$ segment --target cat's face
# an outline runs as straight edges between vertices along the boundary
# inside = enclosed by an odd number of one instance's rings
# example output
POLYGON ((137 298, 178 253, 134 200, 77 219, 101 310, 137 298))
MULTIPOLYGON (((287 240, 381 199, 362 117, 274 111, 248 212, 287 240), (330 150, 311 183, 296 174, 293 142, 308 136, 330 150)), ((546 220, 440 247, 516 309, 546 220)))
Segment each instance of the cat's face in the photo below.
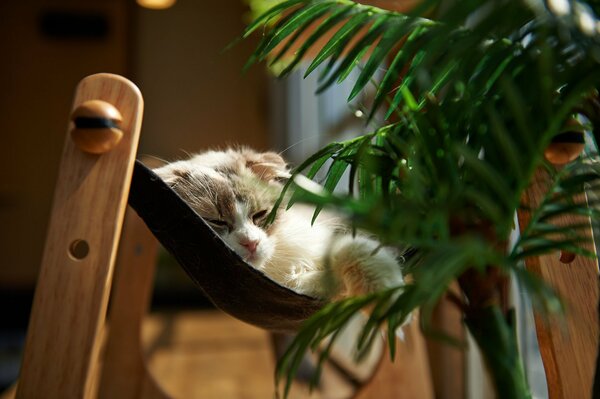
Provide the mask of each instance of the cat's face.
POLYGON ((265 226, 265 221, 279 194, 281 187, 277 180, 288 176, 285 162, 275 153, 257 153, 247 150, 229 150, 224 152, 212 151, 198 155, 186 161, 179 161, 158 169, 156 173, 172 187, 219 235, 231 247, 247 262, 259 269, 274 254, 275 242, 271 234, 275 225, 265 226))

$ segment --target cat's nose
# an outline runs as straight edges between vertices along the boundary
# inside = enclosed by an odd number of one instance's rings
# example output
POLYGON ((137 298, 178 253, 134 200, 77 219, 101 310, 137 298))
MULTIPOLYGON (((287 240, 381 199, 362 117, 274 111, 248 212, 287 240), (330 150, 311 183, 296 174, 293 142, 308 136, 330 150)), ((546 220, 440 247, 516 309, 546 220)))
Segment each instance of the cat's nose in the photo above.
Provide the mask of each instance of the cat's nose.
POLYGON ((240 241, 240 244, 244 247, 251 253, 252 253, 256 252, 257 247, 259 243, 259 240, 247 240, 243 241, 240 241))

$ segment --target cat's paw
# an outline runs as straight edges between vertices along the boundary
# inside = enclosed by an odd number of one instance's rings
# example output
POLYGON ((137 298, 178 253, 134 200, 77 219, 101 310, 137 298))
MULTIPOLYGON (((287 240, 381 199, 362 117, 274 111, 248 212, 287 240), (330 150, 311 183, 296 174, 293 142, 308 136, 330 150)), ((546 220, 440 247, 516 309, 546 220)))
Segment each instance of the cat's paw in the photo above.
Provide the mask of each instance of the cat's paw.
POLYGON ((383 247, 376 241, 363 236, 352 237, 344 235, 333 244, 330 259, 332 269, 344 285, 347 295, 358 295, 367 294, 404 285, 401 266, 393 252, 387 248, 383 247))

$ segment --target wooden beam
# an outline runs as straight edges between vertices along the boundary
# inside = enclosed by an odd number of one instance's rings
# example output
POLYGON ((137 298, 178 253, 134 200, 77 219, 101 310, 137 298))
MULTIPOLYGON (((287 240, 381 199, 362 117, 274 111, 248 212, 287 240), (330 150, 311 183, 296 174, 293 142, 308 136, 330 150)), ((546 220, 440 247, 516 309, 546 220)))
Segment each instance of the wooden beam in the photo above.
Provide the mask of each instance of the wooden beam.
POLYGON ((73 109, 90 100, 101 100, 113 105, 122 115, 123 138, 117 146, 107 153, 95 155, 84 152, 77 147, 70 137, 71 125, 65 141, 46 242, 29 324, 24 355, 16 397, 20 399, 32 398, 90 398, 93 394, 95 367, 100 349, 100 341, 112 279, 113 266, 130 184, 140 130, 143 104, 139 90, 129 81, 119 76, 107 74, 98 74, 82 79, 76 91, 73 109))
MULTIPOLYGON (((599 325, 597 306, 599 297, 598 282, 598 260, 577 255, 557 253, 528 259, 526 263, 528 270, 533 271, 554 288, 566 304, 566 315, 565 320, 554 318, 548 321, 537 313, 535 318, 539 346, 546 373, 549 395, 551 399, 591 398, 596 356, 598 349, 599 325)), ((549 184, 549 178, 546 172, 540 170, 536 174, 530 187, 525 194, 524 201, 532 209, 536 208, 547 191, 549 184)), ((589 223, 589 217, 570 216, 553 221, 560 225, 575 223, 589 223)), ((527 211, 519 211, 519 223, 522 228, 529 223, 530 215, 527 211)), ((594 252, 593 242, 585 247, 594 252)), ((592 238, 591 224, 587 234, 592 238)))

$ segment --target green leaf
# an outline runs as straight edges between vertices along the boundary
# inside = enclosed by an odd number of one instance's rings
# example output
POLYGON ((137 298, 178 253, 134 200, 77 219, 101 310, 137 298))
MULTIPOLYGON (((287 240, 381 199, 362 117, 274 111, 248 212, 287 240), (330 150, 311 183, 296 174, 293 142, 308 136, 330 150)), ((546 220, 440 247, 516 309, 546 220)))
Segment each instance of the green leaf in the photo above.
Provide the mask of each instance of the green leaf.
POLYGON ((343 330, 342 328, 335 330, 329 339, 327 344, 325 346, 321 351, 318 358, 316 370, 314 371, 313 375, 310 380, 310 389, 313 389, 319 385, 320 377, 322 372, 323 366, 329 355, 338 337, 343 330))
POLYGON ((314 161, 309 172, 305 175, 310 179, 314 178, 319 171, 330 158, 331 154, 327 153, 320 158, 314 161))
POLYGON ((329 31, 350 14, 356 7, 354 4, 335 11, 317 27, 314 31, 299 48, 293 60, 284 68, 280 74, 280 76, 285 76, 291 72, 303 58, 306 53, 325 33, 329 31))
POLYGON ((310 5, 301 8, 293 14, 290 17, 284 25, 275 31, 268 43, 261 51, 261 58, 265 57, 278 45, 291 34, 307 24, 310 24, 323 15, 328 12, 332 5, 328 3, 318 3, 310 5))
POLYGON ((575 215, 588 216, 592 217, 598 214, 593 208, 589 208, 587 202, 582 203, 549 203, 542 206, 540 210, 540 215, 537 219, 537 221, 542 222, 566 215, 575 215))
MULTIPOLYGON (((276 383, 285 377, 285 383, 284 396, 288 395, 297 370, 305 354, 309 349, 316 350, 323 340, 327 339, 331 334, 335 334, 333 341, 347 323, 358 311, 371 303, 377 298, 374 294, 369 296, 354 298, 349 298, 342 301, 328 304, 312 316, 305 322, 301 331, 299 332, 278 363, 275 375, 276 383)), ((316 380, 321 370, 320 366, 327 356, 328 352, 324 353, 322 352, 319 358, 319 365, 317 368, 317 374, 313 376, 316 380)))
POLYGON ((317 90, 317 93, 321 93, 334 83, 343 81, 356 66, 357 66, 371 46, 379 37, 385 29, 385 22, 388 20, 389 16, 385 14, 377 17, 365 35, 361 37, 358 41, 348 52, 339 65, 320 85, 317 90))
POLYGON ((393 300, 394 294, 398 292, 398 288, 394 288, 383 291, 379 294, 377 302, 371 311, 368 319, 358 337, 356 346, 357 350, 358 358, 357 360, 361 360, 363 356, 367 354, 373 343, 373 340, 378 337, 380 332, 379 329, 384 322, 388 311, 393 300))
POLYGON ((365 65, 354 86, 347 100, 349 102, 358 95, 370 80, 376 71, 381 65, 390 51, 403 37, 409 30, 412 25, 407 22, 408 18, 401 16, 390 18, 390 22, 388 23, 379 43, 377 44, 365 65))
MULTIPOLYGON (((419 26, 413 30, 400 50, 393 62, 396 69, 401 65, 403 66, 410 61, 410 66, 404 77, 403 77, 401 85, 396 89, 396 93, 391 103, 385 116, 385 120, 389 118, 393 112, 397 110, 404 96, 403 92, 409 88, 414 79, 414 72, 419 64, 423 57, 423 52, 419 52, 424 34, 427 32, 426 28, 419 26)), ((383 96, 389 90, 383 88, 377 91, 381 91, 377 96, 383 96)), ((385 77, 391 80, 385 84, 387 88, 389 84, 393 84, 392 78, 393 74, 385 77)), ((380 97, 379 102, 383 101, 380 97)))
MULTIPOLYGON (((438 94, 439 90, 443 88, 445 84, 449 81, 452 76, 452 73, 458 68, 459 62, 455 61, 455 62, 450 61, 447 65, 445 65, 442 69, 440 73, 439 72, 430 87, 428 95, 433 95, 438 94)), ((420 107, 425 103, 426 99, 424 97, 420 102, 420 107)))
POLYGON ((485 193, 479 191, 474 187, 466 186, 464 193, 464 198, 474 206, 482 210, 483 213, 488 220, 493 221, 497 225, 502 222, 506 221, 502 218, 505 214, 502 209, 498 204, 495 196, 491 197, 485 193))
POLYGON ((399 92, 402 96, 405 102, 408 106, 411 111, 415 111, 419 109, 419 105, 417 103, 414 97, 410 91, 407 85, 404 85, 400 87, 399 92))
POLYGON ((592 225, 588 222, 584 223, 575 223, 564 226, 561 226, 550 223, 537 222, 529 228, 528 235, 519 240, 520 245, 527 245, 528 240, 542 236, 548 236, 563 235, 569 237, 578 236, 582 230, 586 231, 590 231, 592 225))
POLYGON ((354 189, 356 180, 356 174, 358 169, 359 163, 364 154, 367 150, 370 144, 371 136, 365 136, 364 140, 360 144, 357 150, 353 160, 350 161, 349 184, 349 193, 351 197, 354 193, 354 189))
POLYGON ((399 77, 409 58, 413 55, 415 38, 416 39, 422 31, 416 20, 410 20, 403 24, 396 34, 400 38, 402 38, 412 30, 413 32, 408 36, 400 49, 399 49, 379 85, 377 91, 369 118, 370 120, 379 106, 390 91, 392 86, 399 77))
POLYGON ((531 132, 535 132, 535 128, 528 116, 527 107, 523 100, 524 97, 517 88, 512 80, 505 76, 502 76, 499 80, 500 87, 505 98, 509 106, 511 113, 511 118, 520 132, 520 136, 523 140, 523 150, 530 154, 535 154, 537 147, 534 143, 534 139, 531 132))
POLYGON ((319 94, 328 88, 331 84, 335 83, 340 83, 344 81, 350 74, 359 64, 369 50, 369 47, 364 47, 356 56, 354 62, 346 63, 344 67, 340 67, 336 72, 337 79, 334 79, 334 75, 330 75, 330 83, 323 85, 319 86, 316 91, 316 94, 319 94))
POLYGON ((491 106, 486 106, 485 111, 489 118, 490 122, 492 135, 497 145, 497 152, 501 153, 503 158, 506 162, 509 169, 516 179, 522 181, 526 173, 522 166, 521 159, 524 155, 522 150, 517 147, 516 143, 512 140, 511 135, 496 110, 491 106))
MULTIPOLYGON (((556 192, 565 195, 569 195, 573 196, 584 192, 584 188, 586 184, 597 182, 600 180, 600 174, 596 171, 591 172, 587 172, 574 174, 561 179, 558 188, 561 192, 556 192)), ((553 198, 556 200, 556 196, 553 198)))
POLYGON ((456 153, 463 157, 464 163, 468 170, 476 175, 480 183, 484 183, 486 188, 495 193, 499 202, 504 202, 504 209, 511 211, 514 209, 513 203, 514 199, 510 194, 513 192, 506 182, 506 177, 497 170, 494 170, 491 166, 476 156, 471 149, 464 145, 456 143, 455 148, 456 153))
POLYGON ((494 66, 495 68, 489 77, 485 80, 484 93, 488 93, 499 78, 504 72, 507 68, 510 63, 514 58, 514 51, 516 50, 512 49, 503 50, 497 57, 491 57, 489 64, 494 66))
POLYGON ((287 9, 292 8, 292 7, 305 2, 305 0, 289 0, 278 4, 273 7, 257 18, 250 24, 246 28, 242 36, 243 38, 247 38, 253 32, 260 27, 267 24, 269 20, 279 15, 287 9))
POLYGON ((334 153, 343 148, 342 144, 334 142, 321 149, 303 162, 291 172, 291 176, 284 186, 280 195, 273 207, 266 220, 267 225, 271 224, 275 220, 276 214, 286 196, 287 192, 294 182, 293 178, 315 162, 318 161, 326 156, 334 153))
POLYGON ((518 251, 512 254, 512 259, 516 261, 526 259, 532 257, 536 257, 552 253, 556 253, 561 250, 570 252, 591 258, 596 256, 594 252, 581 247, 580 244, 592 242, 590 237, 579 237, 581 238, 573 239, 553 240, 541 238, 535 239, 529 239, 527 248, 518 251))
MULTIPOLYGON (((277 54, 269 61, 269 66, 273 66, 283 58, 289 51, 307 29, 313 25, 315 21, 310 19, 300 27, 293 32, 293 34, 285 43, 281 48, 277 54)), ((284 75, 283 73, 280 73, 280 77, 284 75)), ((288 65, 286 68, 290 66, 288 65)))
MULTIPOLYGON (((332 193, 349 165, 347 162, 343 161, 334 160, 329 169, 327 175, 324 185, 324 187, 328 192, 332 193)), ((315 222, 323 207, 318 205, 315 209, 311 222, 311 224, 315 222)))
POLYGON ((313 71, 326 59, 337 52, 341 52, 348 42, 351 37, 358 31, 369 21, 373 18, 372 15, 362 12, 351 17, 331 38, 318 54, 306 70, 304 77, 306 77, 313 71))
POLYGON ((391 91, 392 87, 396 82, 400 75, 405 65, 406 59, 406 51, 399 50, 396 54, 393 60, 380 83, 379 83, 368 120, 370 121, 379 107, 387 97, 391 91))

